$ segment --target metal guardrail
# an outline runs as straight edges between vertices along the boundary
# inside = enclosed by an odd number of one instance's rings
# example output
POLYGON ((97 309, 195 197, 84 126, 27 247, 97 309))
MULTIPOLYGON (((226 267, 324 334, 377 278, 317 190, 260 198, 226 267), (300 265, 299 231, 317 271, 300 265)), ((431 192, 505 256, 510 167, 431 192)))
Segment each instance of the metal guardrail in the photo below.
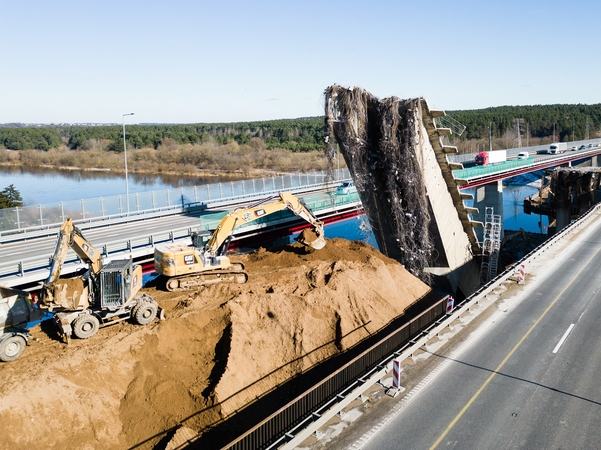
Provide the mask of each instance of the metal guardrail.
POLYGON ((363 377, 369 377, 372 370, 378 370, 378 364, 385 358, 395 353, 403 344, 407 344, 427 327, 446 313, 446 298, 444 298, 400 328, 390 334, 292 401, 234 441, 222 449, 243 450, 270 449, 278 447, 290 439, 292 432, 307 425, 320 416, 320 411, 327 409, 344 397, 346 392, 351 391, 355 385, 363 377))
POLYGON ((222 450, 237 450, 291 448, 302 440, 295 433, 303 439, 326 422, 331 417, 349 403, 347 399, 353 400, 379 381, 381 377, 392 370, 392 360, 408 358, 433 337, 467 312, 472 312, 473 308, 481 302, 498 287, 513 277, 520 266, 530 264, 563 239, 595 218, 601 211, 601 204, 597 204, 577 220, 556 234, 456 306, 454 312, 446 316, 444 320, 436 320, 446 314, 446 297, 426 312, 437 311, 430 318, 403 326, 307 391, 238 438, 225 446, 222 450), (408 325, 416 329, 405 330, 408 325), (407 333, 411 334, 412 338, 407 338, 407 333))
MULTIPOLYGON (((163 243, 189 239, 193 230, 188 227, 183 227, 164 232, 157 232, 131 238, 125 238, 107 242, 97 248, 106 260, 132 256, 138 257, 153 253, 155 245, 163 243)), ((8 277, 24 277, 28 274, 49 268, 51 255, 48 255, 48 259, 44 259, 37 256, 17 261, 5 259, 0 260, 0 285, 8 277)), ((305 202, 309 209, 318 215, 323 212, 331 210, 335 212, 339 208, 354 204, 360 204, 358 193, 351 193, 343 196, 331 195, 327 199, 310 201, 305 202)), ((258 231, 268 223, 272 224, 283 222, 292 218, 293 214, 286 209, 277 213, 240 226, 235 230, 234 235, 242 233, 249 229, 256 228, 258 231)), ((199 214, 199 230, 214 230, 220 221, 229 211, 221 211, 217 212, 205 211, 199 214)), ((83 264, 79 259, 73 258, 65 261, 63 268, 65 273, 78 270, 83 264)), ((256 200, 261 197, 245 198, 245 200, 256 200)), ((57 231, 53 230, 49 235, 55 235, 57 231)))
POLYGON ((123 218, 131 218, 155 213, 180 212, 186 208, 229 203, 264 195, 272 195, 279 192, 291 192, 301 190, 323 188, 324 184, 336 185, 342 181, 351 178, 348 169, 338 169, 332 174, 324 171, 311 173, 293 174, 223 183, 214 183, 200 186, 184 187, 157 192, 151 191, 129 195, 130 211, 125 208, 126 200, 125 195, 84 199, 74 201, 15 208, 0 209, 0 244, 3 236, 15 234, 25 234, 41 230, 57 228, 70 216, 76 224, 98 222, 123 218))
POLYGON ((529 157, 525 159, 519 159, 495 163, 488 164, 456 170, 453 170, 453 175, 455 179, 467 180, 485 175, 500 173, 507 170, 510 170, 521 167, 527 167, 534 164, 534 157, 529 157))
MULTIPOLYGON (((506 149, 508 157, 515 157, 520 152, 526 151, 532 154, 536 154, 538 151, 548 149, 551 144, 543 144, 545 145, 530 146, 515 148, 508 148, 506 149)), ((473 162, 475 157, 480 152, 472 152, 474 153, 453 154, 447 155, 450 162, 462 163, 467 162, 473 162)), ((566 142, 568 148, 575 146, 578 148, 582 145, 586 145, 588 148, 588 144, 601 144, 601 139, 589 139, 591 140, 586 140, 566 142)))

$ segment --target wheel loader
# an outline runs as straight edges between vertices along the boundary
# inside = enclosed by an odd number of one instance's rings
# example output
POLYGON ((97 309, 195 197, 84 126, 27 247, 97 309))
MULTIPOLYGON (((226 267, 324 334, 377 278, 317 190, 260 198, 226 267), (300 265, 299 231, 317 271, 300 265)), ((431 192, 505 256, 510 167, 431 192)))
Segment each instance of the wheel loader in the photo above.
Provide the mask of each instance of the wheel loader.
POLYGON ((299 199, 290 193, 280 193, 279 196, 270 197, 247 207, 242 207, 230 212, 222 219, 213 233, 203 232, 192 233, 192 245, 176 244, 156 246, 154 256, 154 266, 157 273, 165 278, 165 288, 170 291, 181 291, 199 287, 204 285, 223 282, 245 283, 249 278, 241 262, 234 262, 226 255, 234 230, 244 224, 283 210, 288 209, 311 224, 311 228, 302 232, 297 241, 311 248, 319 250, 326 245, 323 225, 299 199))
POLYGON ((101 327, 132 318, 136 323, 144 325, 150 323, 157 317, 164 319, 164 312, 149 295, 139 292, 142 286, 142 268, 130 259, 116 260, 103 264, 102 256, 83 236, 69 217, 63 224, 59 232, 56 249, 52 258, 49 275, 40 293, 40 305, 50 311, 55 312, 54 321, 60 335, 69 343, 72 334, 81 339, 92 337, 101 327), (88 265, 87 270, 73 278, 60 278, 60 273, 69 248, 73 249, 80 259, 88 265))

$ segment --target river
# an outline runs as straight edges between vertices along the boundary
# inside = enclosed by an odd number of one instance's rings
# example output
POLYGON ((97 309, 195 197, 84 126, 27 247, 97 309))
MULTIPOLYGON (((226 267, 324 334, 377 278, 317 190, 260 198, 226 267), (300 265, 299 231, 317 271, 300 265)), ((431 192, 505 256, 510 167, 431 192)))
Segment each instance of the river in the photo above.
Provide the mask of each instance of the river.
MULTIPOLYGON (((114 196, 125 194, 126 190, 125 177, 124 173, 114 173, 107 171, 52 170, 43 168, 37 169, 25 169, 18 167, 0 167, 0 190, 12 184, 20 193, 25 205, 33 205, 64 202, 90 198, 114 196)), ((208 177, 194 176, 137 174, 128 174, 128 188, 130 194, 182 187, 198 186, 206 184, 241 180, 242 176, 212 176, 208 177)))
MULTIPOLYGON (((17 167, 0 167, 0 190, 12 184, 20 193, 26 205, 47 204, 99 197, 116 196, 125 193, 125 174, 102 171, 64 171, 43 169, 35 170, 27 170, 17 167)), ((504 206, 503 217, 504 229, 515 230, 522 228, 526 231, 545 234, 549 223, 547 216, 528 215, 523 212, 523 199, 539 191, 536 185, 528 184, 536 181, 538 176, 534 176, 510 179, 503 189, 503 198, 504 206)), ((211 183, 227 182, 242 179, 233 176, 210 177, 167 175, 129 174, 128 179, 128 186, 130 194, 183 187, 200 186, 211 183)), ((346 238, 366 240, 373 244, 373 239, 366 239, 366 223, 353 219, 345 222, 340 228, 346 238)))

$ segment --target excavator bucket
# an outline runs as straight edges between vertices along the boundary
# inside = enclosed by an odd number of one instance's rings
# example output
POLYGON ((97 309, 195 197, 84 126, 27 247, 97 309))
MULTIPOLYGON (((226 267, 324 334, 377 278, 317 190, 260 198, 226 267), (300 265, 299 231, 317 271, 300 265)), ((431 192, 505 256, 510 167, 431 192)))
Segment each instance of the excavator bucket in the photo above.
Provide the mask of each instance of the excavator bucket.
POLYGON ((304 229, 296 239, 299 243, 312 248, 316 250, 322 249, 326 244, 325 238, 323 236, 323 229, 318 230, 314 227, 304 229))

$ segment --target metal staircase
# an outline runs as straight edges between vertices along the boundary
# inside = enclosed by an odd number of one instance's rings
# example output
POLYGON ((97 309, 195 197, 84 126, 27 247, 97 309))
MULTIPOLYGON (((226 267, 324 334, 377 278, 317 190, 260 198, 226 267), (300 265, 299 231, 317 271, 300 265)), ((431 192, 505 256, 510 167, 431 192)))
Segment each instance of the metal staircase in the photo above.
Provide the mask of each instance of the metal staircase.
POLYGON ((502 226, 501 219, 501 215, 494 215, 494 207, 485 207, 485 221, 482 248, 482 261, 479 279, 479 283, 483 285, 487 283, 496 276, 498 268, 498 256, 500 248, 502 226))

